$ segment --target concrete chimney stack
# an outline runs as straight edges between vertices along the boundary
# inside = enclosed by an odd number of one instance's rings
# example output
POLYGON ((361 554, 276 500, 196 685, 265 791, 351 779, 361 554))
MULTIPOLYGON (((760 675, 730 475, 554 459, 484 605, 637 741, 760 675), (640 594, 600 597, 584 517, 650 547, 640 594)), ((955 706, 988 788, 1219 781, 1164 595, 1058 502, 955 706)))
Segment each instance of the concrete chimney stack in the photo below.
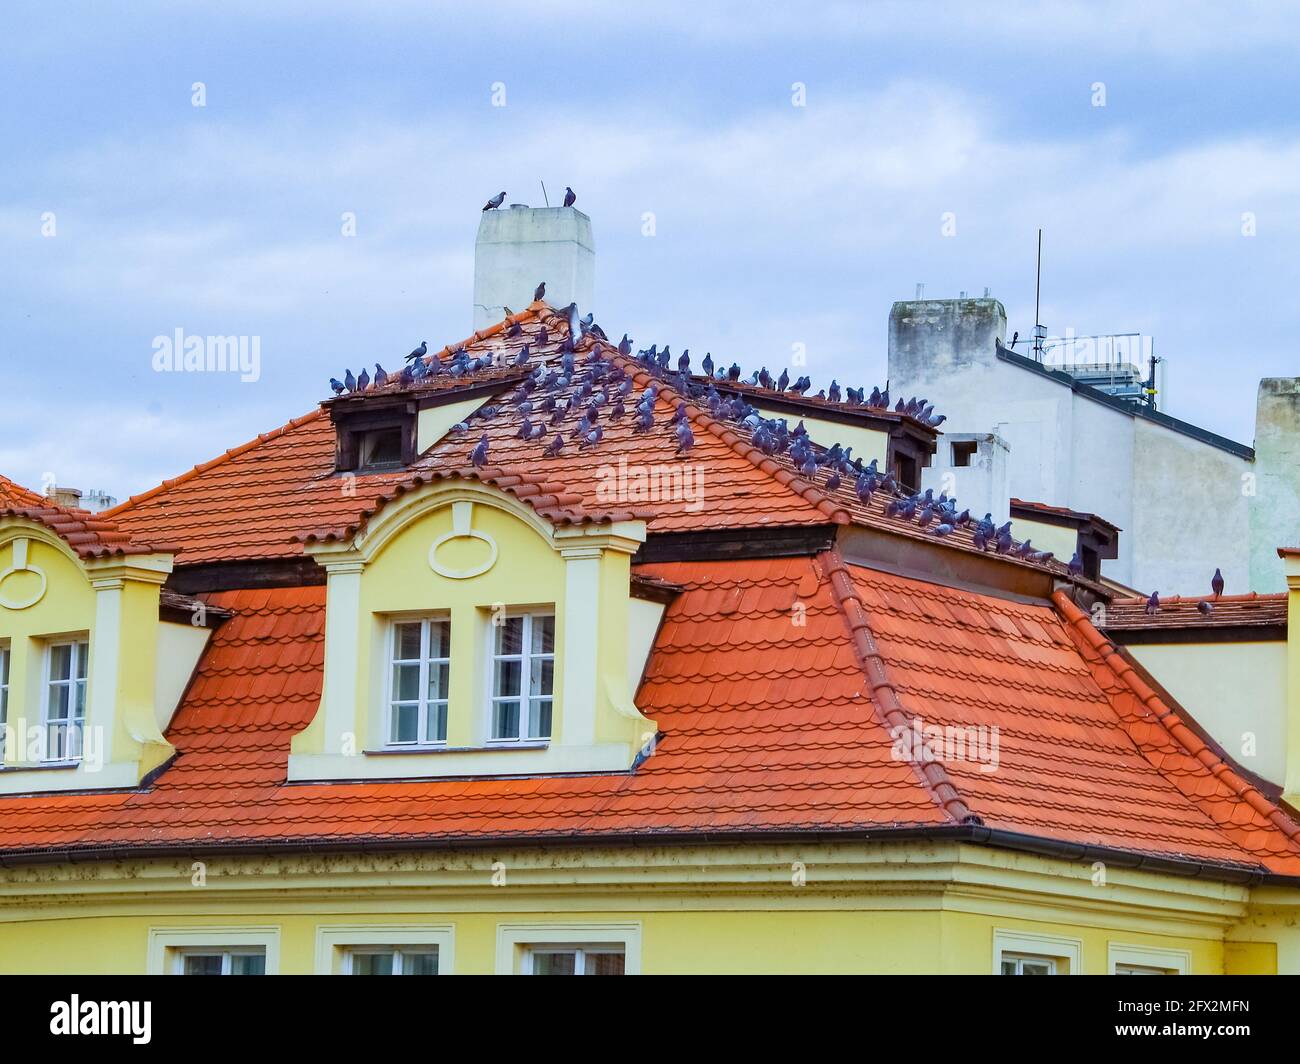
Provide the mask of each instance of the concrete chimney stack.
POLYGON ((474 326, 475 331, 501 320, 506 306, 517 312, 528 306, 539 283, 546 283, 546 301, 557 307, 576 302, 583 313, 591 313, 594 295, 594 243, 590 218, 573 207, 532 208, 514 203, 507 208, 482 212, 475 247, 474 326))
POLYGON ((1250 587, 1258 591, 1280 591, 1286 586, 1283 563, 1276 553, 1278 548, 1300 546, 1300 531, 1295 522, 1295 515, 1300 512, 1300 378, 1265 378, 1259 382, 1255 434, 1255 482, 1242 485, 1249 507, 1250 549, 1250 587))

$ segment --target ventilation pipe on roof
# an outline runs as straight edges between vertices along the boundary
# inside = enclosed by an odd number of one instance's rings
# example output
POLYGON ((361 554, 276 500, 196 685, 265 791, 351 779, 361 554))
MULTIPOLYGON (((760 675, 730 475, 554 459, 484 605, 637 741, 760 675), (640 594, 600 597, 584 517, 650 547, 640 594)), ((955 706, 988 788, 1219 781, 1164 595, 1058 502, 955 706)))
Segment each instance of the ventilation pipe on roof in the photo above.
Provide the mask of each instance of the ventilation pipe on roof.
POLYGON ((475 247, 474 326, 475 331, 501 320, 506 306, 517 312, 528 306, 539 283, 546 282, 546 302, 561 308, 575 301, 583 313, 591 313, 594 293, 594 243, 590 218, 573 207, 531 208, 522 204, 511 204, 508 208, 485 211, 481 216, 475 247))

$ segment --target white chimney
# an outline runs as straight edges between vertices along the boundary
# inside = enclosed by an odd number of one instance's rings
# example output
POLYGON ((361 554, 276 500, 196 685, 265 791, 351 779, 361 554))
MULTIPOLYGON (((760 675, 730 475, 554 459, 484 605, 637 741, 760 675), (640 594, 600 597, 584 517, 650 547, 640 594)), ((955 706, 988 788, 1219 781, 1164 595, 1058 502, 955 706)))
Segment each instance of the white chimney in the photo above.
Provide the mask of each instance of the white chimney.
POLYGON ((591 312, 594 293, 594 243, 590 218, 573 207, 533 208, 513 203, 507 208, 482 212, 475 247, 474 326, 475 331, 501 320, 506 306, 517 312, 528 306, 539 283, 546 283, 546 302, 559 307, 575 302, 584 314, 591 312))

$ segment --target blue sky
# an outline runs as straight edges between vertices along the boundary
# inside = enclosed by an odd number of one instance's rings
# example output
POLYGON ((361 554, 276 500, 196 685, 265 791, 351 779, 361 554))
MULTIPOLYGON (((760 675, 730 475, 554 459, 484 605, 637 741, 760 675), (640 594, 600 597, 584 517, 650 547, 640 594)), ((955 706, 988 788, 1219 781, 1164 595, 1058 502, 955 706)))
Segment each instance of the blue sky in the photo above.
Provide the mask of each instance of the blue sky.
POLYGON ((0 430, 0 471, 38 488, 45 477, 126 497, 312 408, 345 365, 396 364, 417 341, 454 342, 471 332, 472 244, 482 201, 503 187, 519 202, 572 184, 596 229, 598 318, 610 332, 776 370, 802 342, 815 382, 882 383, 888 307, 924 281, 928 297, 992 289, 1022 335, 1033 325, 1035 232, 1045 229, 1043 319, 1055 333, 1144 332, 1168 360, 1167 412, 1250 443, 1257 378, 1299 373, 1295 254, 1300 242, 1300 13, 1275 4, 794 4, 655 3, 651 12, 616 4, 236 3, 8 4, 0 54, 0 365, 7 400, 0 430), (152 372, 152 338, 175 331, 261 337, 261 379, 152 372), (356 213, 357 236, 340 235, 342 212, 356 213), (507 107, 491 106, 492 83, 505 82, 507 107), (791 106, 792 83, 806 84, 807 106, 791 106), (206 107, 191 106, 192 83, 205 83, 206 107), (656 236, 641 235, 643 212, 655 212, 656 236), (1105 83, 1106 107, 1093 107, 1093 83, 1105 83), (956 214, 956 235, 940 234, 945 212, 956 214))

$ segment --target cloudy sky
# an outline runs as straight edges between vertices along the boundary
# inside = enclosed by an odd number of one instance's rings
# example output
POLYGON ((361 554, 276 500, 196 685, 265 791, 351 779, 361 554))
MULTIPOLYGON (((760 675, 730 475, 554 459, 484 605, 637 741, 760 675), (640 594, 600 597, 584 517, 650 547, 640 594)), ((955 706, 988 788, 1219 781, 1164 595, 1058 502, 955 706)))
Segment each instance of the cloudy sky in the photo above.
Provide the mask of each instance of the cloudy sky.
POLYGON ((522 203, 572 184, 596 229, 598 318, 609 332, 775 369, 803 342, 815 381, 882 382, 888 307, 923 283, 932 298, 991 288, 1022 335, 1033 326, 1035 235, 1044 228, 1043 319, 1054 333, 1146 333, 1169 362, 1168 412, 1250 443, 1257 378, 1299 373, 1295 254, 1300 242, 1300 16, 1268 3, 971 4, 873 3, 759 5, 711 3, 344 4, 329 0, 109 5, 6 3, 0 67, 0 471, 36 487, 46 478, 126 497, 312 408, 345 365, 396 364, 417 341, 455 342, 471 332, 472 248, 481 202, 500 188, 522 203), (261 380, 153 372, 153 337, 184 332, 261 337, 261 380), (505 83, 506 107, 492 107, 492 83, 505 83), (356 237, 341 235, 343 213, 356 214, 356 237), (656 235, 641 235, 644 212, 656 214, 656 235), (806 107, 792 105, 793 84, 806 85, 806 107))

